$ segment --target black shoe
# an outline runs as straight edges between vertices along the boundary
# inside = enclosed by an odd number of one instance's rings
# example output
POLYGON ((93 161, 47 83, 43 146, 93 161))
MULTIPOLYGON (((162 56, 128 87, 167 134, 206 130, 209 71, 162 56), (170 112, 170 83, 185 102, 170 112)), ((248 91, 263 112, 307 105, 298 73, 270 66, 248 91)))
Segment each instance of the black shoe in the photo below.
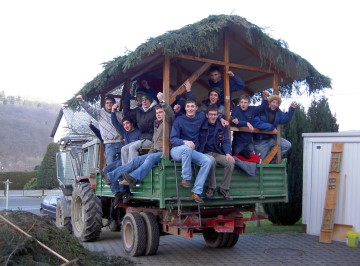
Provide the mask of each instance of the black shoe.
POLYGON ((182 186, 185 188, 191 188, 192 186, 189 180, 182 179, 181 182, 182 186))
POLYGON ((214 196, 214 190, 216 190, 212 188, 208 188, 206 194, 206 198, 208 199, 212 199, 214 196))
POLYGON ((226 190, 220 187, 218 190, 218 193, 222 195, 226 200, 232 201, 233 199, 230 195, 229 190, 226 190))
POLYGON ((125 191, 122 197, 122 202, 124 203, 128 203, 131 199, 131 195, 132 195, 130 191, 126 191, 126 193, 125 191))
POLYGON ((127 172, 123 173, 123 176, 125 180, 129 183, 130 188, 135 188, 137 183, 137 180, 131 176, 127 173, 125 173, 127 172))
POLYGON ((201 199, 200 195, 199 195, 195 193, 191 193, 191 198, 194 199, 195 202, 199 204, 201 204, 205 202, 201 199))
POLYGON ((113 203, 115 207, 120 203, 123 203, 123 198, 124 192, 118 192, 115 194, 115 198, 113 203))
POLYGON ((110 179, 108 177, 107 173, 100 169, 100 173, 103 180, 104 180, 105 184, 110 185, 111 183, 110 179))

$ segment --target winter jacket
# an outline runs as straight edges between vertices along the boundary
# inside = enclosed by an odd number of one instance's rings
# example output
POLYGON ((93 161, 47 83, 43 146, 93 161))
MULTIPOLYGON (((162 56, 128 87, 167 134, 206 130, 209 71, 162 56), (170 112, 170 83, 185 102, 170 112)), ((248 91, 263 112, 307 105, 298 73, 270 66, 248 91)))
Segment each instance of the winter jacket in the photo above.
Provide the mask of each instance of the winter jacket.
MULTIPOLYGON (((111 121, 111 112, 108 112, 103 109, 96 108, 92 106, 88 105, 90 104, 83 100, 78 102, 80 103, 79 104, 99 123, 99 128, 104 144, 112 143, 121 142, 123 141, 123 137, 118 133, 116 129, 113 125, 111 121)), ((121 117, 121 112, 116 112, 117 118, 120 119, 121 117)))
MULTIPOLYGON (((155 120, 154 123, 154 132, 152 142, 150 149, 148 153, 153 153, 161 151, 163 151, 163 121, 165 120, 158 121, 160 120, 155 120)), ((160 104, 164 107, 163 108, 166 116, 166 121, 169 125, 170 129, 175 117, 175 115, 172 109, 166 102, 160 104)))
MULTIPOLYGON (((268 115, 270 111, 269 108, 267 108, 254 118, 254 127, 264 131, 271 131, 275 129, 280 124, 286 124, 290 122, 295 111, 295 109, 291 107, 290 106, 288 112, 283 112, 279 109, 278 108, 275 112, 274 122, 269 124, 268 115)), ((274 135, 260 134, 254 134, 254 140, 260 140, 266 138, 272 138, 276 137, 274 135)))
POLYGON ((140 136, 141 133, 139 129, 135 128, 131 131, 130 132, 125 130, 122 124, 117 120, 116 114, 117 113, 113 112, 111 114, 111 120, 114 126, 117 130, 123 137, 125 141, 125 145, 126 145, 137 140, 139 140, 140 136))
POLYGON ((201 127, 200 131, 199 140, 199 146, 197 150, 197 151, 202 152, 204 152, 206 144, 212 142, 211 146, 215 148, 213 151, 205 151, 208 152, 213 152, 221 154, 230 154, 231 156, 231 146, 229 137, 227 129, 223 127, 219 119, 217 119, 214 128, 212 139, 209 139, 209 134, 211 125, 209 124, 208 120, 205 120, 201 127))
MULTIPOLYGON (((245 86, 245 85, 242 79, 239 77, 235 75, 232 79, 229 80, 230 90, 230 99, 233 92, 243 90, 245 86)), ((210 88, 218 88, 220 89, 220 93, 219 98, 222 104, 224 101, 224 81, 222 77, 218 82, 215 83, 211 80, 208 81, 210 86, 210 88)))

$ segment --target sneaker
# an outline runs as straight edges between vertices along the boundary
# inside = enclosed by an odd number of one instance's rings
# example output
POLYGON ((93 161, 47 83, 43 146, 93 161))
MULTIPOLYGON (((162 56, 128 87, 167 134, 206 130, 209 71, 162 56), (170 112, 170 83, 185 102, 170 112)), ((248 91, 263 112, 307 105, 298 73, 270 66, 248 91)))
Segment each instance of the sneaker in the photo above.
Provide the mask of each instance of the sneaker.
POLYGON ((135 188, 137 183, 137 180, 131 176, 127 173, 126 172, 124 173, 123 174, 124 179, 128 182, 128 184, 131 188, 135 188))
POLYGON ((224 196, 225 199, 230 201, 234 199, 230 196, 229 190, 226 190, 220 187, 218 190, 219 194, 222 194, 220 195, 224 196))
POLYGON ((191 188, 192 186, 189 180, 182 179, 181 182, 182 186, 185 188, 191 188))
POLYGON ((195 193, 191 193, 191 198, 193 198, 195 202, 200 203, 198 204, 204 203, 204 202, 199 195, 195 193))
POLYGON ((100 169, 100 174, 105 183, 105 184, 110 185, 111 183, 110 179, 108 177, 107 173, 103 171, 100 169))
POLYGON ((206 198, 208 199, 212 199, 214 196, 214 190, 216 190, 212 188, 208 188, 206 194, 206 198))
POLYGON ((121 179, 123 180, 119 181, 119 184, 122 185, 129 186, 129 182, 125 179, 121 179))
POLYGON ((128 203, 131 199, 131 195, 132 195, 130 191, 126 191, 126 193, 125 191, 122 197, 123 201, 123 203, 128 203))
POLYGON ((120 203, 124 202, 123 201, 123 196, 124 192, 118 192, 115 194, 115 198, 113 203, 115 207, 120 203))

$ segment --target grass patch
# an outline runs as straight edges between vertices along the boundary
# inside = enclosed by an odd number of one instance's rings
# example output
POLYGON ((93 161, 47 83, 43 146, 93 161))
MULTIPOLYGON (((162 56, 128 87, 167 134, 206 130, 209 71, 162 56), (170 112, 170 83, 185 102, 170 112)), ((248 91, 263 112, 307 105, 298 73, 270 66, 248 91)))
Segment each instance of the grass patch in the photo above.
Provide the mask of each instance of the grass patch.
MULTIPOLYGON (((302 221, 300 220, 296 223, 293 225, 276 225, 266 219, 262 220, 256 221, 247 221, 246 224, 246 228, 245 232, 248 234, 279 234, 298 233, 302 233, 301 228, 302 221), (260 224, 260 226, 257 225, 260 224)), ((250 218, 251 214, 251 212, 244 212, 244 217, 249 218, 250 218)))

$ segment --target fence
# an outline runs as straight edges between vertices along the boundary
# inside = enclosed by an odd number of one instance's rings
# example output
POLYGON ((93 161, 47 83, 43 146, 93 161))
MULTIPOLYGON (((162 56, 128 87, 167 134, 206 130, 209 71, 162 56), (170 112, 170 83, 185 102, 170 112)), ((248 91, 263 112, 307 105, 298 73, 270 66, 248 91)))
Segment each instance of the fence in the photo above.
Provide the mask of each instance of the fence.
MULTIPOLYGON (((58 189, 59 190, 9 190, 9 196, 21 196, 40 197, 49 195, 56 196, 61 196, 63 195, 62 190, 58 189)), ((6 196, 6 191, 4 190, 0 190, 0 196, 6 196)))

